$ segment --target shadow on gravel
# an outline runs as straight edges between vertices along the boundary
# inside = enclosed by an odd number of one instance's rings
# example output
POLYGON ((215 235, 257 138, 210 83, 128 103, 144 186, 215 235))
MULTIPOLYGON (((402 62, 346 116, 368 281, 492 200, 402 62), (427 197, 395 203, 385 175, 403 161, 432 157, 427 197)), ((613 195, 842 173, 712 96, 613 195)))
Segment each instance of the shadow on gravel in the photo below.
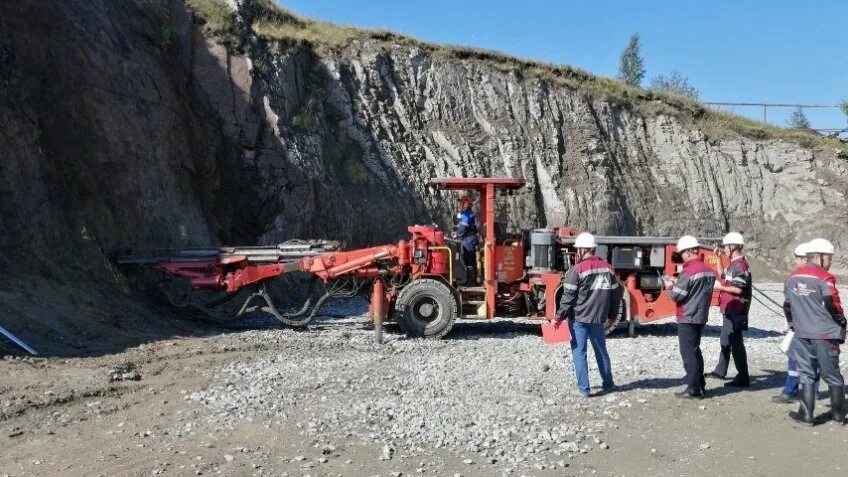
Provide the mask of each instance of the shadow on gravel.
POLYGON ((457 321, 449 334, 444 338, 447 340, 466 340, 489 339, 510 339, 516 336, 538 336, 541 341, 541 322, 532 323, 530 322, 519 322, 502 320, 490 321, 457 321))
MULTIPOLYGON (((540 326, 542 322, 514 321, 502 319, 491 321, 486 320, 476 321, 458 321, 454 326, 451 332, 445 339, 462 340, 469 340, 485 338, 506 339, 519 335, 541 336, 540 326)), ((636 325, 636 337, 665 337, 677 335, 677 327, 675 323, 664 323, 660 324, 652 324, 636 325)), ((781 332, 756 328, 751 327, 745 334, 745 340, 764 339, 785 336, 781 332)), ((606 338, 611 339, 628 339, 627 325, 621 325, 606 338)), ((706 325, 703 336, 716 337, 720 336, 722 326, 714 325, 706 325)))
MULTIPOLYGON (((677 328, 675 323, 664 323, 662 324, 653 324, 637 325, 636 332, 636 336, 677 336, 677 328)), ((751 327, 744 334, 745 339, 764 339, 784 336, 784 334, 778 331, 761 329, 759 328, 751 327)), ((704 336, 717 337, 721 334, 721 325, 707 324, 704 329, 704 336)), ((611 336, 615 335, 627 337, 625 328, 619 327, 611 336)))
MULTIPOLYGON (((771 370, 766 369, 762 374, 751 375, 751 388, 724 387, 723 383, 728 382, 714 379, 707 379, 707 398, 722 396, 735 393, 778 388, 782 388, 786 375, 786 371, 771 370)), ((649 378, 628 383, 623 387, 626 389, 666 389, 679 387, 683 388, 683 377, 679 378, 649 378)))

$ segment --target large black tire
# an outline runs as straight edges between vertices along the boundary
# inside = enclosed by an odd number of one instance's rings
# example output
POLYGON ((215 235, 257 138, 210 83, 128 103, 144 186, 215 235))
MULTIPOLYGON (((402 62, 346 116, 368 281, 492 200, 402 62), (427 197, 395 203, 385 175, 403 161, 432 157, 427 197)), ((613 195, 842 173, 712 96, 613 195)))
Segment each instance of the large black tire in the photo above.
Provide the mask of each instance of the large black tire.
POLYGON ((437 280, 424 278, 416 280, 402 288, 396 300, 393 318, 403 330, 408 337, 419 338, 439 339, 448 333, 453 326, 457 317, 457 304, 454 296, 448 286, 437 280))
POLYGON ((607 321, 605 324, 605 335, 610 335, 614 331, 625 316, 626 312, 626 302, 624 298, 622 298, 619 305, 619 309, 615 319, 611 321, 607 321))

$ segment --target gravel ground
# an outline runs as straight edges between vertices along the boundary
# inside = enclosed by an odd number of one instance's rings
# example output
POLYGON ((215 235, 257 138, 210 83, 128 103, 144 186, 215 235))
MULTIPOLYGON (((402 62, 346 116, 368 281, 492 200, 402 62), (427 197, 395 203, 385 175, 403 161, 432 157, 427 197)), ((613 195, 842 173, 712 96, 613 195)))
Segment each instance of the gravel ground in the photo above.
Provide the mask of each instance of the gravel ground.
MULTIPOLYGON (((747 342, 754 383, 748 392, 724 388, 719 381, 708 380, 708 399, 694 402, 673 398, 683 376, 674 323, 640 326, 637 338, 628 338, 622 328, 608 343, 620 392, 586 399, 577 394, 568 346, 542 344, 538 323, 505 321, 459 323, 448 339, 437 341, 407 340, 395 329, 382 347, 374 344, 363 301, 334 305, 309 330, 273 329, 245 331, 202 329, 200 334, 150 342, 116 354, 78 358, 4 358, 0 363, 0 476, 79 475, 114 475, 393 476, 590 475, 670 477, 685 475, 748 476, 840 473, 848 431, 831 423, 810 428, 791 423, 786 414, 792 407, 768 402, 784 379, 785 359, 778 350, 783 318, 755 302, 747 342), (823 457, 798 460, 798 455, 823 457)), ((718 357, 718 314, 714 314, 702 345, 708 371, 718 357)), ((759 285, 773 298, 780 298, 780 285, 759 285)), ((828 413, 827 401, 819 401, 816 414, 828 413)), ((592 364, 591 382, 600 384, 592 364)))
MULTIPOLYGON (((605 436, 614 431, 623 413, 652 399, 653 394, 677 391, 683 371, 672 323, 639 326, 637 338, 628 338, 623 330, 610 339, 609 346, 615 378, 622 392, 585 399, 576 390, 568 345, 544 345, 538 334, 538 323, 497 320, 490 322, 460 322, 445 341, 409 340, 391 333, 383 347, 372 344, 372 333, 366 329, 332 327, 327 319, 318 324, 327 326, 321 332, 305 333, 290 330, 241 333, 241 340, 276 343, 281 351, 275 356, 235 361, 211 372, 213 386, 188 394, 187 399, 208 408, 208 423, 230 426, 252 419, 295 423, 299 431, 331 449, 341 439, 354 438, 383 447, 381 459, 405 458, 435 447, 460 455, 470 465, 487 465, 500 470, 560 468, 577 454, 608 450, 605 436)), ((776 348, 783 336, 784 318, 754 302, 747 339, 749 362, 755 366, 782 369, 786 361, 776 348)), ((708 371, 717 359, 720 316, 715 309, 702 346, 708 371)), ((774 299, 780 299, 779 283, 758 286, 774 299)), ((599 385, 596 365, 590 360, 590 380, 599 385)), ((344 320, 349 324, 365 323, 365 317, 344 320)))

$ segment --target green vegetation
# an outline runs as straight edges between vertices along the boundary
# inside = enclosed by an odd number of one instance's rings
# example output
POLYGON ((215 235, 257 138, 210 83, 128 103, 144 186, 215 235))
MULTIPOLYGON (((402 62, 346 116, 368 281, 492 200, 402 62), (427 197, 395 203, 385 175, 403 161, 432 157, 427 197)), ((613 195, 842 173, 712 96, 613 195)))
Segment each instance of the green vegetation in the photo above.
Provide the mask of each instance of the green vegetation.
POLYGON ((359 158, 352 157, 344 160, 343 168, 352 184, 363 185, 370 183, 370 173, 369 171, 359 158))
POLYGON ((658 75, 652 79, 650 88, 652 91, 661 92, 684 97, 697 101, 699 98, 699 93, 697 89, 689 83, 688 79, 676 70, 671 72, 668 76, 658 75))
POLYGON ((169 24, 163 24, 160 28, 160 46, 162 50, 165 50, 172 44, 176 37, 175 31, 173 29, 169 24))
POLYGON ((310 98, 292 115, 292 124, 299 127, 302 127, 310 131, 317 131, 318 125, 316 118, 318 103, 314 98, 310 98))
POLYGON ((840 103, 840 107, 846 117, 846 121, 848 121, 848 100, 842 100, 840 103))
POLYGON ((233 14, 232 10, 224 0, 186 0, 192 11, 205 20, 209 28, 216 32, 226 32, 232 29, 233 25, 233 14))
POLYGON ((630 37, 628 45, 622 53, 620 59, 620 63, 618 75, 618 79, 631 86, 637 87, 641 85, 641 82, 644 77, 646 72, 643 59, 640 52, 639 35, 635 33, 630 37))
POLYGON ((797 106, 793 111, 787 123, 787 127, 794 129, 807 129, 811 128, 811 124, 803 111, 803 109, 797 106))
POLYGON ((758 139, 779 139, 798 143, 806 147, 813 147, 817 145, 829 145, 847 150, 839 141, 826 138, 811 130, 797 130, 782 128, 734 114, 717 110, 707 110, 700 123, 711 137, 719 137, 726 136, 729 130, 743 136, 758 139))
MULTIPOLYGON (((339 25, 298 16, 279 6, 272 0, 251 0, 241 10, 257 37, 282 44, 306 44, 319 51, 323 49, 343 49, 353 40, 368 40, 380 42, 386 50, 401 46, 413 46, 429 53, 434 61, 441 59, 471 60, 485 63, 498 70, 544 81, 578 90, 594 98, 609 100, 649 117, 660 114, 672 115, 686 121, 696 121, 713 138, 721 138, 733 134, 762 139, 776 138, 794 141, 811 146, 832 146, 848 151, 848 147, 837 140, 825 138, 813 132, 790 130, 773 126, 732 114, 707 108, 690 95, 664 90, 646 90, 616 79, 598 76, 575 67, 547 63, 510 56, 497 51, 425 42, 411 37, 384 30, 365 29, 339 25)), ((233 14, 223 0, 187 0, 195 12, 206 20, 209 28, 218 33, 227 33, 233 30, 233 14)), ((633 53, 638 61, 629 62, 628 69, 635 73, 629 80, 641 82, 644 75, 644 64, 639 54, 638 35, 633 35, 622 58, 633 53)), ((295 124, 310 129, 315 127, 313 114, 315 106, 308 103, 292 117, 295 124)))

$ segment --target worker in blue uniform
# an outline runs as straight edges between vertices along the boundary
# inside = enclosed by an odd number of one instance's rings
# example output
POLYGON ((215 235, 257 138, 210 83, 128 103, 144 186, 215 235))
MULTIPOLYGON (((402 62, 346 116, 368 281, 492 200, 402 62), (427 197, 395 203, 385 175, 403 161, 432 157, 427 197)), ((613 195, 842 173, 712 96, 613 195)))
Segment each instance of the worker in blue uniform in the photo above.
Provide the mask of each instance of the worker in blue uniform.
POLYGON ((466 269, 466 282, 470 284, 476 283, 476 254, 479 243, 476 221, 476 217, 472 207, 474 201, 471 196, 465 195, 459 199, 459 212, 457 216, 458 221, 457 230, 457 234, 461 241, 462 255, 462 259, 466 269))

